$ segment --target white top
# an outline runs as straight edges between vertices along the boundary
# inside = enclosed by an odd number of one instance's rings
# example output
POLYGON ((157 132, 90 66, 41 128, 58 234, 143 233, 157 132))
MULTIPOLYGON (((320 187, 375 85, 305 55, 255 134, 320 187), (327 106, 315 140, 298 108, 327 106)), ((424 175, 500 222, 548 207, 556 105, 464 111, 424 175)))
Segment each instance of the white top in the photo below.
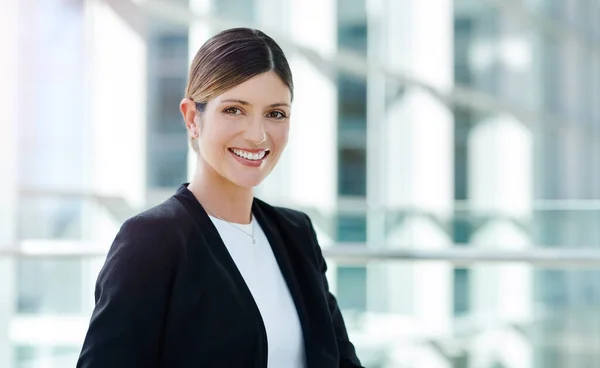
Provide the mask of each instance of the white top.
POLYGON ((230 254, 251 292, 261 314, 266 329, 268 348, 268 368, 305 368, 304 344, 301 326, 293 300, 271 248, 269 242, 257 221, 253 217, 251 224, 233 224, 210 216, 230 254), (254 225, 254 231, 255 245, 250 236, 254 225))

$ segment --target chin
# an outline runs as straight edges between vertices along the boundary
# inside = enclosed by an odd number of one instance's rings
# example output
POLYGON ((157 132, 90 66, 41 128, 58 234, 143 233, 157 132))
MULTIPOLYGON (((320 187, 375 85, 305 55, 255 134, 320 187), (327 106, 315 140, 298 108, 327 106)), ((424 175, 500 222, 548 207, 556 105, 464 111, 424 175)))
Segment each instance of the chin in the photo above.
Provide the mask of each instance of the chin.
POLYGON ((230 177, 228 178, 230 181, 238 186, 245 188, 253 188, 259 185, 263 182, 265 178, 261 176, 262 177, 242 177, 235 175, 237 176, 230 177))

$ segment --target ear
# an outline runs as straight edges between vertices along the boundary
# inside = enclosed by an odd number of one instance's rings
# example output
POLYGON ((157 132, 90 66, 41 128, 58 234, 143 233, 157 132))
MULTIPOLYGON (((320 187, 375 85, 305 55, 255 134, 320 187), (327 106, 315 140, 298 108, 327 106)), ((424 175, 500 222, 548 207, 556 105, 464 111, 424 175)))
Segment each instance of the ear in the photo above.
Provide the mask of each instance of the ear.
POLYGON ((196 105, 194 101, 188 98, 184 98, 180 103, 180 110, 182 114, 187 129, 190 136, 197 138, 199 132, 199 128, 196 122, 197 122, 196 117, 198 116, 198 112, 196 108, 196 105))

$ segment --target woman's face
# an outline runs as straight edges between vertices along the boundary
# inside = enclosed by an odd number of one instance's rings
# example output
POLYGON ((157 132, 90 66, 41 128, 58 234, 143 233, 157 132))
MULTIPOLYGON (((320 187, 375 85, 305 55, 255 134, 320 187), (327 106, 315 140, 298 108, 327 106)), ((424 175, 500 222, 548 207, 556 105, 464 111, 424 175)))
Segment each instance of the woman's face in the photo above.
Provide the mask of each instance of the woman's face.
POLYGON ((291 94, 289 89, 274 72, 270 71, 254 77, 214 98, 207 103, 205 111, 200 114, 198 143, 200 159, 204 160, 208 166, 230 182, 242 187, 254 187, 262 182, 275 166, 288 141, 291 94))

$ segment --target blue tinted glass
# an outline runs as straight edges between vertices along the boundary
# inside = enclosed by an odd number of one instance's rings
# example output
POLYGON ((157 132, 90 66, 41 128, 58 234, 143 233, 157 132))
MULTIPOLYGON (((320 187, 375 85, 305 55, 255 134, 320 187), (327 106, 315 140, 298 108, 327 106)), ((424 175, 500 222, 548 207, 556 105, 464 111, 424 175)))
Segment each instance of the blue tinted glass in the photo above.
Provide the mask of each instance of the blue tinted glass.
POLYGON ((361 311, 366 311, 366 267, 340 267, 337 268, 337 291, 336 295, 341 309, 349 309, 361 311))

